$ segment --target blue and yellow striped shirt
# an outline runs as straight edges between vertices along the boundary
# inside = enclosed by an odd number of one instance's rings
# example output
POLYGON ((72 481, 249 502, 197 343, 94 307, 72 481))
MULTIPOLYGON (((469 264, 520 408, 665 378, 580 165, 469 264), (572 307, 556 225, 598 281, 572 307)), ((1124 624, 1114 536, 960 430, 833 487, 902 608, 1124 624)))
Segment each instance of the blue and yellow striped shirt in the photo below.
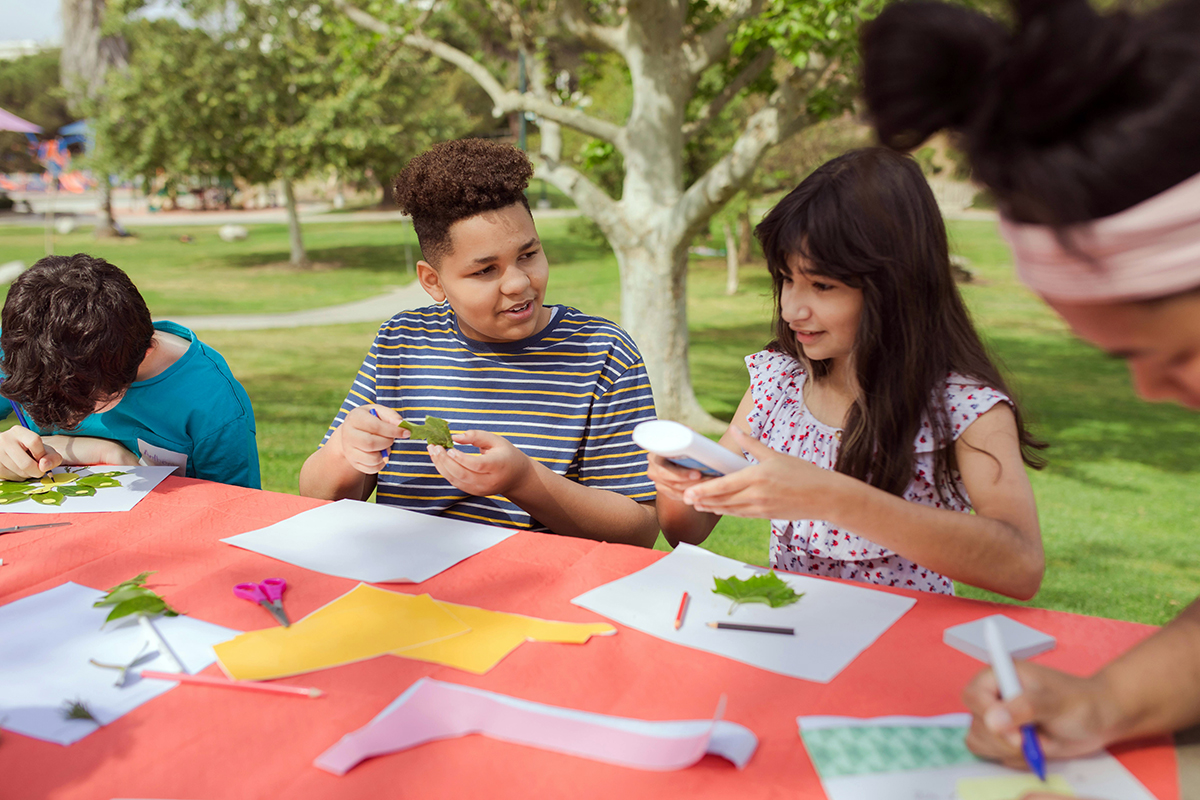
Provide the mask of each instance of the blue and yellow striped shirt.
MULTIPOLYGON (((652 394, 641 355, 628 334, 612 322, 558 305, 552 320, 538 335, 513 343, 483 343, 464 337, 448 303, 398 313, 381 327, 325 440, 352 409, 369 402, 388 406, 413 423, 423 423, 426 414, 446 419, 452 431, 485 430, 504 437, 525 453, 553 471, 586 486, 616 492, 641 502, 655 499, 654 485, 647 477, 646 454, 631 441, 633 426, 655 417, 652 394)), ((430 460, 423 441, 396 440, 377 483, 377 502, 399 505, 415 511, 541 531, 548 529, 503 496, 477 497, 464 494, 440 476, 430 460)))

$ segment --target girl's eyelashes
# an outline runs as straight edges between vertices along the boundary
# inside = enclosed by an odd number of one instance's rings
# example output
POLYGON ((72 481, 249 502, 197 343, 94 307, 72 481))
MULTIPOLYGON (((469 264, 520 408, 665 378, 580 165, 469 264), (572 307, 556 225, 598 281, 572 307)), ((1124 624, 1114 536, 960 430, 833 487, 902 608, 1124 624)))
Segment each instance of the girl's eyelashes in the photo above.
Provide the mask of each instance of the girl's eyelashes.
POLYGON ((818 292, 823 292, 837 288, 831 284, 826 283, 817 281, 812 281, 811 284, 818 292))

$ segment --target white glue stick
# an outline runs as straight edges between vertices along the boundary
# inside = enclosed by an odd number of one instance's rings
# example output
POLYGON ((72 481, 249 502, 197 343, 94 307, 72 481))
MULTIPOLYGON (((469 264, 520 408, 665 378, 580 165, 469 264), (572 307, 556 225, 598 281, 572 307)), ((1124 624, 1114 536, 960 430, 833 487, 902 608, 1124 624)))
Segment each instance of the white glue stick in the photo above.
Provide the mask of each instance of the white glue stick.
POLYGON ((664 458, 681 467, 696 470, 707 476, 719 476, 734 472, 751 465, 747 460, 704 436, 679 423, 665 420, 655 420, 641 423, 633 429, 632 438, 637 445, 664 458))

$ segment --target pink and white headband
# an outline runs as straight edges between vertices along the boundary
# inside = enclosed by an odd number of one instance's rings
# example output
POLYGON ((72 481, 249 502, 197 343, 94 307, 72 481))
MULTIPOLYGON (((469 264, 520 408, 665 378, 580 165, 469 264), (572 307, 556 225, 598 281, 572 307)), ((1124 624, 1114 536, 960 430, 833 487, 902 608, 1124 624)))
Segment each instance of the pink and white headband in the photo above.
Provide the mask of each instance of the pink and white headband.
POLYGON ((1012 249, 1018 275, 1024 283, 1044 297, 1071 302, 1092 303, 1135 300, 1162 297, 1200 287, 1200 175, 1196 175, 1157 195, 1117 214, 1067 227, 1061 240, 1054 228, 1020 223, 1001 217, 1000 230, 1012 249), (1073 246, 1073 250, 1063 246, 1064 239, 1073 246))

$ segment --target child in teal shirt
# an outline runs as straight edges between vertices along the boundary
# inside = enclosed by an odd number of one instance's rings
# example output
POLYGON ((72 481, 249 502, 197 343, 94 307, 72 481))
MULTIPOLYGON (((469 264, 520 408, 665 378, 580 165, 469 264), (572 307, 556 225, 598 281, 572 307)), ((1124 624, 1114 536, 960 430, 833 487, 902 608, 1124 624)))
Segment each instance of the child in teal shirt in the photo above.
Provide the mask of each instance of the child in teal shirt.
MULTIPOLYGON (((172 465, 187 476, 254 488, 261 487, 253 411, 248 397, 220 354, 200 341, 190 330, 170 322, 153 323, 144 301, 125 273, 102 259, 80 254, 44 257, 15 281, 3 308, 0 365, 5 377, 0 394, 22 406, 24 421, 0 435, 0 479, 35 477, 60 464, 172 465)), ((8 404, 2 405, 0 416, 7 416, 8 404)))

